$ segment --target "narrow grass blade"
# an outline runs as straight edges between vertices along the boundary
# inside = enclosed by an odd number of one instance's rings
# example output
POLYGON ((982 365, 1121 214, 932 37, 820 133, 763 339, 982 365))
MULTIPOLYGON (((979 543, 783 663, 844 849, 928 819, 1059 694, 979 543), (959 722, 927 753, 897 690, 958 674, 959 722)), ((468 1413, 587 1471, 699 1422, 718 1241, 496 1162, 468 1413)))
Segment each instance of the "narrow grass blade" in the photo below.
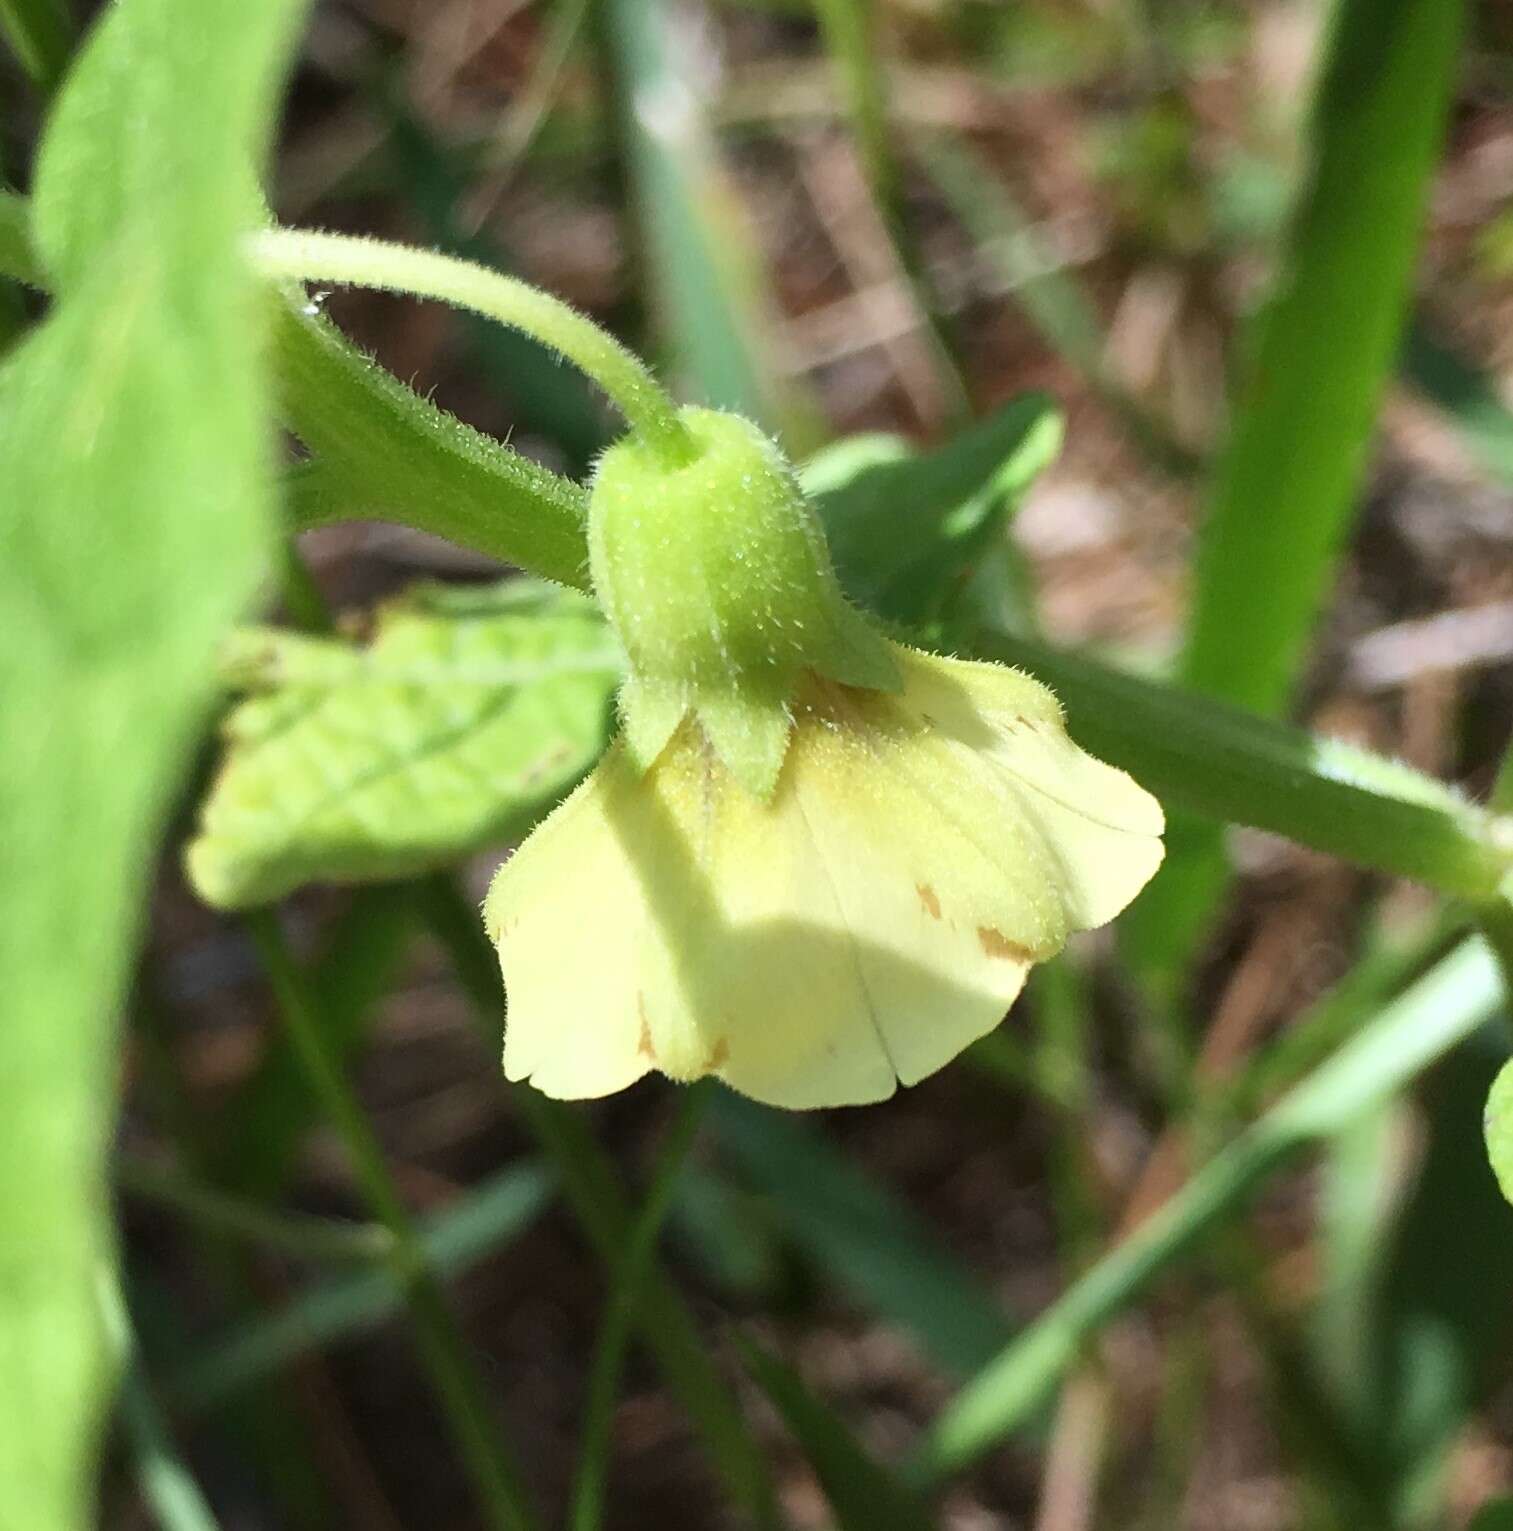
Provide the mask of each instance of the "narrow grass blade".
POLYGON ((965 1465, 1026 1422, 1075 1361, 1084 1343, 1171 1267, 1212 1227, 1238 1210, 1248 1192, 1305 1143, 1331 1135, 1360 1114, 1405 1087, 1424 1068, 1471 1034, 1502 1001, 1497 965, 1481 941, 1463 944, 1392 1004, 1335 1055, 1204 1166, 1166 1204, 1080 1278, 1047 1312, 1028 1327, 944 1409, 924 1443, 919 1466, 926 1476, 936 1479, 965 1465))
POLYGON ((819 443, 813 411, 781 377, 770 349, 774 310, 761 274, 759 253, 743 209, 720 164, 700 112, 701 88, 694 75, 692 53, 700 37, 666 0, 602 0, 596 10, 602 56, 608 74, 641 253, 663 337, 670 347, 673 370, 702 402, 739 411, 781 435, 792 452, 805 452, 819 443))
MULTIPOLYGON (((702 1438, 734 1502, 764 1531, 774 1531, 783 1524, 764 1454, 709 1355, 691 1314, 660 1270, 651 1271, 641 1305, 641 1335, 702 1438)), ((625 1186, 578 1112, 527 1087, 513 1091, 512 1099, 527 1125, 552 1160, 564 1194, 594 1250, 609 1272, 615 1272, 632 1231, 625 1186)), ((477 1025, 491 1048, 500 1048, 505 999, 497 959, 474 908, 445 878, 433 878, 422 886, 427 923, 448 956, 472 1004, 477 1025)))
POLYGON ((761 1107, 723 1090, 709 1103, 708 1120, 726 1158, 738 1167, 744 1179, 762 1190, 794 1240, 851 1296, 906 1331, 935 1364, 953 1375, 970 1375, 1009 1339, 1010 1326, 998 1305, 972 1274, 950 1257, 930 1230, 911 1212, 835 1150, 817 1130, 798 1118, 761 1107))
POLYGON ((1170 427, 1111 376, 1103 358, 1105 339, 1100 315, 1074 274, 1046 244, 985 159, 966 142, 940 135, 919 136, 913 150, 948 206, 977 245, 980 256, 997 275, 1010 301, 1014 302, 1052 350, 1072 366, 1122 422, 1154 463, 1171 473, 1187 478, 1200 466, 1194 452, 1173 437, 1170 427))
POLYGON ((218 1523, 194 1479, 178 1455, 171 1432, 139 1360, 124 1303, 112 1274, 102 1272, 100 1286, 104 1321, 122 1361, 122 1376, 117 1407, 131 1463, 144 1503, 152 1511, 162 1531, 217 1531, 218 1523))
POLYGON ((274 918, 258 914, 247 921, 273 988, 281 1016, 316 1094, 345 1144, 365 1200, 394 1238, 393 1270, 405 1288, 417 1349, 488 1523, 505 1531, 529 1531, 537 1522, 516 1467, 508 1454, 489 1404, 487 1390, 435 1278, 425 1263, 424 1252, 363 1111, 328 1047, 310 986, 290 957, 274 918))
POLYGON ((63 0, 0 0, 0 28, 12 53, 34 85, 49 95, 60 81, 69 61, 75 29, 63 0))
POLYGON ((625 1255, 614 1278, 589 1374, 582 1435, 569 1523, 573 1531, 599 1531, 604 1519, 605 1493, 612 1453, 616 1395, 624 1357, 663 1225, 687 1156, 699 1127, 700 1109, 708 1088, 688 1091, 661 1152, 647 1197, 635 1218, 625 1255))
MULTIPOLYGON (((165 1390, 174 1402, 195 1411, 213 1407, 313 1350, 328 1348, 381 1325, 403 1309, 406 1289, 390 1270, 382 1269, 330 1277, 306 1289, 276 1312, 262 1312, 199 1348, 198 1354, 168 1377, 165 1390)), ((549 1204, 553 1189, 552 1177, 539 1163, 529 1161, 511 1165, 420 1223, 415 1232, 428 1269, 443 1278, 461 1274, 505 1248, 531 1224, 549 1204)))
MULTIPOLYGON (((408 937, 416 924, 413 900, 406 888, 377 887, 358 890, 331 934, 311 979, 325 1028, 327 1045, 339 1060, 352 1056, 361 1042, 371 1010, 389 986, 408 952, 408 937)), ((272 1034, 253 1075, 224 1112, 225 1130, 217 1133, 216 1181, 260 1198, 272 1197, 282 1188, 302 1137, 318 1113, 301 1062, 285 1031, 272 1034)))
POLYGON ((1379 401, 1396 359, 1432 169, 1438 154, 1459 52, 1464 10, 1459 0, 1343 0, 1337 9, 1308 133, 1312 172, 1299 200, 1238 402, 1230 440, 1219 462, 1200 547, 1184 679, 1195 688, 1268 714, 1285 707, 1350 520, 1379 401))
POLYGON ((748 1337, 737 1342, 747 1370, 782 1417, 820 1478, 841 1531, 927 1531, 933 1522, 924 1505, 911 1490, 871 1457, 842 1419, 810 1389, 796 1372, 748 1337))
POLYGON ((277 1213, 256 1202, 214 1190, 177 1171, 119 1154, 114 1163, 115 1178, 122 1191, 140 1200, 174 1212, 196 1225, 299 1258, 330 1261, 371 1261, 388 1257, 393 1241, 382 1228, 309 1214, 277 1213))
MULTIPOLYGON (((1437 156, 1458 60, 1464 8, 1459 0, 1342 0, 1336 9, 1308 131, 1310 171, 1279 259, 1274 291, 1261 317, 1228 442, 1218 462, 1197 556, 1192 615, 1180 679, 1196 690, 1272 716, 1286 708, 1352 521, 1380 399, 1396 362, 1432 168, 1437 156)), ((1167 863, 1126 925, 1124 946, 1139 969, 1168 992, 1211 918, 1227 874, 1222 848, 1215 832, 1175 824, 1167 863)))

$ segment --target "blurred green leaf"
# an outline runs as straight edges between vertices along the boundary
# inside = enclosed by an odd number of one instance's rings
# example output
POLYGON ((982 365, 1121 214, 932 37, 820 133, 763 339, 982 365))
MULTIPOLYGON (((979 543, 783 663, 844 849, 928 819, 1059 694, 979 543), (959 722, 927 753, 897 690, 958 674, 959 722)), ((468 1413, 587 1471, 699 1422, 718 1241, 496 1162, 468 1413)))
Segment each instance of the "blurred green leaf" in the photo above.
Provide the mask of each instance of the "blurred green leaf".
POLYGON ((933 1362, 952 1374, 968 1375, 1009 1339, 1010 1324, 989 1292, 945 1250, 937 1236, 900 1201, 845 1158, 820 1132, 796 1117, 771 1111, 724 1090, 709 1100, 706 1119, 727 1158, 748 1182, 762 1190, 794 1240, 852 1297, 909 1332, 933 1362))
POLYGON ((226 719, 229 757, 204 806, 200 832, 186 853, 191 878, 206 900, 228 908, 266 902, 307 881, 387 879, 446 864, 481 846, 519 833, 592 763, 604 746, 621 660, 595 607, 585 597, 515 580, 481 593, 422 586, 379 612, 374 638, 367 647, 269 630, 239 634, 226 660, 231 674, 259 693, 238 705, 226 719))
POLYGON ((1513 1531, 1513 1498, 1502 1497, 1482 1504, 1466 1531, 1513 1531))
POLYGON ((810 1390, 798 1373, 746 1336, 736 1340, 747 1369, 784 1420, 817 1473, 842 1531, 927 1531, 933 1522, 921 1500, 868 1454, 841 1418, 810 1390))
POLYGON ((1487 1155, 1504 1197, 1513 1204, 1513 1061, 1505 1064, 1497 1075, 1486 1098, 1484 1110, 1484 1132, 1487 1155))
POLYGON ((1015 511, 1025 492, 1057 455, 1063 436, 1062 415, 1050 399, 1033 393, 1016 399, 931 452, 916 453, 898 438, 878 435, 850 437, 816 454, 803 466, 803 486, 816 500, 842 584, 853 600, 893 621, 917 627, 938 618, 1015 511))
POLYGON ((271 550, 273 524, 262 367, 251 281, 237 239, 254 220, 252 165, 271 114, 270 88, 302 8, 293 0, 248 7, 231 0, 120 0, 81 54, 47 129, 35 180, 36 244, 60 292, 49 319, 9 356, 0 375, 0 624, 7 635, 0 667, 0 797, 7 809, 0 849, 0 961, 8 985, 8 1022, 0 1031, 0 1374, 0 1479, 5 1523, 35 1531, 83 1526, 92 1489, 92 1444, 107 1368, 96 1285, 110 1258, 102 1167, 117 1071, 114 1023, 145 901, 145 881, 159 826, 212 690, 214 641, 253 597, 271 550))

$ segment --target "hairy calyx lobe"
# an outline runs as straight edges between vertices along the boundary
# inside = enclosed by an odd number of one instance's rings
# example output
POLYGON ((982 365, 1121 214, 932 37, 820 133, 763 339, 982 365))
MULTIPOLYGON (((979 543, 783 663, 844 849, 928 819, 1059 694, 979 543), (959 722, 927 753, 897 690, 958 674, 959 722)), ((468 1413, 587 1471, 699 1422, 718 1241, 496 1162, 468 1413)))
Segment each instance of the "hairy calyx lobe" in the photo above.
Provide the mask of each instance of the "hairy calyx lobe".
POLYGON ((889 643, 844 599, 820 527, 781 451, 748 420, 716 411, 689 407, 679 413, 695 447, 686 461, 671 462, 633 434, 615 445, 601 458, 592 487, 589 516, 590 562, 595 590, 626 651, 629 674, 620 698, 626 748, 642 770, 656 759, 685 715, 693 713, 710 745, 741 785, 763 801, 772 796, 792 732, 792 699, 805 670, 853 686, 895 692, 902 682, 889 643))

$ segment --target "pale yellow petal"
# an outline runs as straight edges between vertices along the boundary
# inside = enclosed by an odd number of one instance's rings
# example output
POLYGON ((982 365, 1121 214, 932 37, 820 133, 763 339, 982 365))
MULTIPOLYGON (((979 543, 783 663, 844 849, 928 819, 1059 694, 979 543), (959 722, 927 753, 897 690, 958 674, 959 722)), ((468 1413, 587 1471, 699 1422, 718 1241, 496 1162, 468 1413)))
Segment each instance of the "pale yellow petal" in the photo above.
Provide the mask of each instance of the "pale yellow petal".
POLYGON ((500 947, 509 994, 505 1071, 561 1098, 608 1094, 653 1067, 682 1080, 713 1072, 753 1098, 793 1108, 875 1101, 933 1072, 1000 1021, 1033 963, 1057 951, 1071 930, 1099 923, 1124 906, 1160 862, 1160 808, 1126 776, 1086 756, 1065 736, 1054 696, 1015 671, 899 651, 905 691, 894 696, 811 680, 796 702, 796 725, 774 796, 765 803, 733 780, 691 718, 644 775, 616 745, 582 789, 538 829, 498 876, 486 913, 500 947))

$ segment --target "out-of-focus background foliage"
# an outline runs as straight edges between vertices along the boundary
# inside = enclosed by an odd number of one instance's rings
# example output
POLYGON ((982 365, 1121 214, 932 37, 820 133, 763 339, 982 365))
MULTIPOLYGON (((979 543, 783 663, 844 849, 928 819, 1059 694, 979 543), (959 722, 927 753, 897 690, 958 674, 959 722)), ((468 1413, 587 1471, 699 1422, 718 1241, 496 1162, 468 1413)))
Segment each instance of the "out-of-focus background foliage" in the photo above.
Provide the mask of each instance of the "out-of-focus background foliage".
MULTIPOLYGON (((1226 686, 1226 607, 1210 608, 1198 683, 1487 793, 1513 716, 1513 426, 1501 402, 1513 380, 1513 11, 1474 4, 1457 47, 1451 4, 1347 0, 1332 126, 1310 110, 1330 9, 1316 0, 709 0, 322 0, 301 45, 268 192, 280 220, 437 245, 520 274, 590 311, 650 357, 683 396, 741 407, 781 433, 795 457, 863 430, 939 442, 1019 393, 1040 389, 1065 410, 1065 445, 1009 528, 1042 636, 1165 674, 1182 644, 1201 518, 1241 501, 1330 596, 1295 685, 1226 686), (1312 421, 1329 437, 1371 343, 1357 321, 1392 227, 1334 229, 1338 276, 1246 394, 1252 317, 1298 234, 1298 193, 1332 129, 1344 174, 1313 219, 1375 175, 1414 177, 1395 134, 1434 144, 1439 114, 1390 109, 1350 152, 1350 106, 1420 47, 1424 90, 1452 56, 1453 96, 1409 294, 1406 337, 1359 472, 1311 510, 1312 421), (1258 387, 1279 397, 1239 467, 1214 467, 1237 413, 1258 387)), ((1499 1201, 1479 1147, 1481 1101, 1507 1038, 1479 1031, 1413 1091, 1373 1106, 1169 1261, 1137 1304, 1098 1324, 1046 1403, 940 1479, 928 1512, 890 1480, 961 1384, 1172 1194, 1204 1158, 1441 952, 1455 924, 1429 893, 1254 832, 1229 836, 1235 881, 1197 878, 1196 915, 1159 883, 1115 936, 1103 932, 1043 974, 989 1045, 886 1106, 795 1119, 718 1098, 673 1196, 652 1311, 660 1345, 631 1344, 612 1421, 604 1522, 611 1527, 811 1526, 1273 1531, 1296 1527, 1460 1527, 1513 1484, 1513 1213, 1499 1201)), ((488 1456, 456 1421, 487 1419, 550 1525, 560 1523, 584 1463, 583 1420, 614 1255, 641 1195, 606 1190, 589 1132, 630 1187, 646 1186, 677 1092, 654 1080, 613 1101, 554 1114, 499 1078, 487 951, 459 981, 435 934, 471 916, 443 883, 297 893, 274 927, 219 919, 187 893, 172 853, 162 867, 131 1013, 117 1169, 124 1273, 141 1352, 104 1480, 101 1523, 246 1526, 479 1526, 488 1456), (385 1195, 382 1164, 435 1259, 406 1314, 371 1207, 385 1195), (303 1007, 347 1069, 353 1094, 321 1087, 274 1015, 303 1007), (365 1127, 379 1175, 351 1159, 365 1127)), ((578 476, 613 425, 584 383, 525 341, 426 304, 340 292, 326 310, 387 366, 466 420, 578 476)), ((318 594, 336 611, 361 609, 423 577, 478 579, 497 569, 421 534, 368 524, 320 529, 301 543, 318 594)), ((38 99, 7 65, 3 156, 19 179, 37 126, 38 99)), ((1231 584, 1273 577, 1262 549, 1229 548, 1231 584)), ((467 867, 467 893, 480 896, 498 852, 467 867)))

